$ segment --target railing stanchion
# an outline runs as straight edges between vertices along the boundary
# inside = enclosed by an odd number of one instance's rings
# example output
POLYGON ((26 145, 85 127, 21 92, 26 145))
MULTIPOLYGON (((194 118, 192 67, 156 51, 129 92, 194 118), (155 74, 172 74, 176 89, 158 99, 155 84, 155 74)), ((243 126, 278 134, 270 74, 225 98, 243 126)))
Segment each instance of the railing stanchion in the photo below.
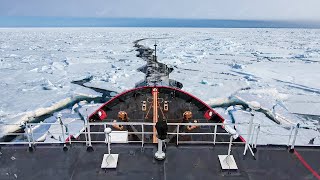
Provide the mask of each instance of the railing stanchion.
POLYGON ((87 124, 85 126, 87 127, 84 129, 87 129, 87 139, 88 137, 87 151, 92 152, 93 150, 91 140, 90 127, 90 123, 89 125, 88 118, 85 123, 87 124))
MULTIPOLYGON (((70 146, 72 143, 72 139, 71 141, 72 138, 69 131, 68 132, 68 137, 70 146)), ((66 126, 66 129, 68 129, 68 123, 66 126)))
POLYGON ((88 113, 87 112, 88 109, 86 109, 87 118, 85 118, 85 129, 87 129, 87 136, 86 143, 88 139, 87 150, 87 151, 92 152, 93 150, 91 142, 91 141, 90 126, 88 113))
POLYGON ((231 152, 231 148, 233 139, 233 137, 231 134, 230 138, 228 150, 228 152, 227 156, 229 157, 231 152))
POLYGON ((245 148, 243 154, 245 157, 246 153, 246 152, 248 148, 250 145, 250 141, 252 134, 253 121, 254 117, 254 113, 252 112, 251 111, 251 116, 249 124, 248 133, 245 145, 245 148))
POLYGON ((176 135, 177 133, 176 138, 176 145, 179 145, 179 137, 180 125, 178 123, 177 127, 177 131, 176 135))
POLYGON ((32 125, 30 125, 30 130, 32 138, 32 144, 35 145, 34 134, 32 129, 32 125))
POLYGON ((295 131, 292 143, 290 150, 290 152, 294 152, 294 147, 295 143, 299 128, 300 128, 300 125, 299 122, 295 128, 295 131))
POLYGON ((144 126, 145 125, 141 124, 142 134, 142 148, 144 145, 144 126))
POLYGON ((294 127, 295 126, 291 126, 290 131, 289 137, 287 145, 288 148, 290 146, 290 142, 292 135, 294 127))
POLYGON ((87 131, 88 135, 88 146, 92 146, 91 140, 91 136, 90 125, 88 122, 87 125, 88 133, 87 131))
POLYGON ((233 156, 232 154, 231 156, 231 149, 233 138, 236 134, 230 134, 230 139, 228 147, 228 151, 227 155, 218 155, 218 156, 220 163, 221 166, 223 170, 228 169, 230 170, 231 169, 235 170, 238 169, 237 165, 233 156))
POLYGON ((65 146, 65 137, 64 126, 61 122, 60 126, 61 128, 61 136, 62 140, 61 140, 65 146))
POLYGON ((60 114, 58 114, 58 118, 57 120, 60 125, 61 129, 61 134, 60 138, 61 136, 61 141, 63 144, 63 150, 66 151, 69 149, 66 147, 66 140, 65 136, 67 132, 67 126, 65 126, 63 122, 61 118, 63 116, 60 114), (64 132, 64 126, 66 129, 64 132))
POLYGON ((217 125, 214 125, 214 146, 216 143, 216 137, 217 129, 217 125))
POLYGON ((86 146, 88 146, 88 142, 87 133, 87 126, 85 122, 84 125, 84 130, 85 140, 86 146))
POLYGON ((256 130, 257 127, 254 123, 252 130, 252 132, 250 138, 249 144, 252 148, 253 147, 253 143, 256 130))
POLYGON ((29 147, 30 150, 32 147, 30 135, 31 131, 30 125, 28 124, 26 124, 27 131, 25 132, 27 132, 27 136, 29 147))
POLYGON ((256 146, 257 148, 257 143, 260 130, 260 123, 257 128, 256 138, 253 146, 253 151, 256 152, 257 151, 256 146))

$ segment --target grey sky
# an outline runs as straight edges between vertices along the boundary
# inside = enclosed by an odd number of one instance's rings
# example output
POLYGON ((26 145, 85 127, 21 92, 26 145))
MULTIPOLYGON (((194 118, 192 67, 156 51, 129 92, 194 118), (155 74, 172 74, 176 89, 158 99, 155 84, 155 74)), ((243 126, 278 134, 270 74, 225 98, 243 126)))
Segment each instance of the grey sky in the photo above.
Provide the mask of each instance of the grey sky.
POLYGON ((135 17, 158 18, 198 18, 221 19, 277 20, 320 20, 320 0, 0 0, 0 16, 57 16, 90 17, 135 17))

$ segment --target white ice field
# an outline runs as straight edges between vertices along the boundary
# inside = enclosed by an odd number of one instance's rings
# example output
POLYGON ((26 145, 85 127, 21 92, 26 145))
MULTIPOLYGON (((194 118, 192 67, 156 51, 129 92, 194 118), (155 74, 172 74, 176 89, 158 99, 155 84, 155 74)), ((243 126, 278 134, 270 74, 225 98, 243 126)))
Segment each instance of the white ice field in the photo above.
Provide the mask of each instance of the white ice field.
MULTIPOLYGON (((248 123, 250 115, 236 106, 225 108, 216 107, 233 99, 240 99, 244 102, 256 101, 260 103, 262 108, 274 115, 284 125, 299 123, 303 126, 314 126, 310 128, 300 128, 297 139, 297 145, 307 145, 314 138, 313 144, 320 145, 320 80, 320 29, 229 29, 157 28, 10 28, 0 30, 0 123, 0 137, 19 128, 15 126, 3 125, 7 123, 19 123, 55 110, 81 98, 102 96, 91 89, 70 83, 73 81, 90 77, 94 78, 85 85, 113 91, 118 93, 132 88, 144 78, 144 74, 136 69, 146 64, 143 60, 137 57, 132 41, 143 38, 157 38, 158 50, 158 60, 173 67, 174 71, 170 74, 170 78, 181 82, 184 90, 198 97, 209 104, 214 105, 216 110, 226 118, 231 120, 232 115, 236 123, 248 123)), ((289 137, 280 135, 289 135, 290 129, 281 127, 261 113, 257 111, 254 123, 262 125, 258 140, 258 144, 286 144, 289 137)), ((75 123, 69 130, 75 133, 81 128, 82 121, 80 115, 85 116, 100 105, 82 101, 71 108, 61 110, 65 123, 75 123)), ((37 141, 47 141, 46 135, 61 132, 58 127, 43 126, 33 130, 38 133, 37 141)), ((152 48, 155 40, 151 39, 140 42, 152 48)), ((237 130, 241 135, 247 133, 247 127, 238 126, 237 130)), ((51 117, 47 118, 44 122, 56 122, 56 113, 51 117)))

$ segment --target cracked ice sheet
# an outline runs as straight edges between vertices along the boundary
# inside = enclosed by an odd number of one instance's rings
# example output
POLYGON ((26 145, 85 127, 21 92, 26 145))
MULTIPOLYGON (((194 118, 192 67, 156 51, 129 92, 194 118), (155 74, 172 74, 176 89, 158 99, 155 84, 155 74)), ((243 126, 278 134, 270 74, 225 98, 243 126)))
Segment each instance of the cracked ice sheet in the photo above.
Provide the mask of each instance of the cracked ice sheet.
MULTIPOLYGON (((255 124, 261 124, 261 132, 259 135, 258 144, 279 144, 286 145, 288 142, 288 136, 290 132, 290 127, 294 126, 298 123, 302 126, 313 127, 309 128, 300 128, 299 131, 298 138, 296 142, 297 145, 308 145, 310 140, 314 137, 314 145, 320 146, 320 140, 319 121, 312 119, 305 120, 305 119, 297 115, 293 114, 288 111, 281 105, 275 106, 275 111, 277 118, 281 123, 281 125, 287 126, 288 128, 281 127, 269 119, 263 114, 259 112, 254 113, 256 114, 254 121, 255 124)), ((241 91, 235 95, 248 102, 255 101, 259 102, 262 108, 269 109, 272 113, 272 107, 280 100, 286 100, 288 96, 279 92, 274 88, 269 89, 241 91)), ((248 128, 248 124, 251 116, 244 112, 238 107, 234 107, 231 113, 232 113, 236 123, 245 123, 245 125, 236 125, 239 134, 247 134, 248 128)), ((218 112, 223 115, 224 119, 231 119, 226 111, 218 107, 218 112)), ((242 136, 247 140, 247 135, 242 136)), ((231 120, 227 121, 231 123, 231 120)))
MULTIPOLYGON (((99 107, 103 105, 103 104, 96 103, 98 104, 84 104, 78 103, 76 106, 78 114, 68 109, 63 110, 59 112, 62 116, 62 120, 64 125, 68 128, 68 133, 62 136, 62 132, 61 125, 55 120, 58 113, 55 113, 55 115, 45 120, 45 122, 56 122, 56 124, 51 125, 47 131, 48 132, 42 130, 42 132, 47 132, 43 134, 39 133, 41 137, 45 137, 45 142, 61 142, 62 139, 68 137, 68 135, 72 135, 75 139, 76 138, 83 132, 84 128, 84 121, 80 118, 79 114, 84 118, 86 118, 92 113, 98 109, 99 107)), ((65 126, 64 128, 64 132, 66 132, 65 126)), ((41 128, 39 128, 39 131, 41 131, 41 128)), ((40 138, 40 140, 44 140, 42 139, 40 138)))
MULTIPOLYGON (((116 67, 120 67, 123 72, 123 76, 129 79, 124 83, 115 85, 111 84, 104 86, 118 92, 135 87, 133 82, 142 80, 144 74, 135 70, 146 63, 136 57, 132 42, 135 40, 134 31, 121 29, 93 29, 85 28, 81 29, 65 28, 60 29, 58 28, 25 28, 13 29, 0 29, 0 35, 1 39, 0 48, 0 75, 1 79, 0 84, 1 89, 0 110, 0 121, 10 123, 16 123, 18 118, 27 112, 31 112, 43 107, 48 107, 64 99, 80 95, 86 95, 90 97, 100 96, 101 94, 80 86, 69 83, 74 80, 78 80, 89 76, 93 76, 95 80, 104 80, 107 75, 113 70, 112 65, 116 67)), ((122 82, 124 78, 118 78, 115 80, 122 82)), ((106 82, 100 82, 95 85, 100 86, 106 82)))
POLYGON ((199 64, 192 65, 188 64, 179 66, 179 69, 173 71, 170 77, 172 79, 179 81, 183 83, 183 90, 184 90, 192 94, 206 102, 210 101, 210 99, 217 97, 228 97, 238 89, 248 87, 248 83, 240 78, 223 74, 223 73, 228 71, 228 67, 224 65, 217 64, 213 64, 208 68, 206 64, 197 65, 199 64), (185 69, 190 68, 191 66, 193 70, 200 69, 195 71, 189 70, 182 70, 185 69))
MULTIPOLYGON (((32 137, 36 140, 34 141, 56 142, 61 143, 63 138, 61 125, 57 120, 58 114, 61 115, 61 119, 64 125, 63 128, 64 132, 66 132, 66 126, 69 133, 65 133, 64 136, 65 140, 70 134, 76 139, 83 130, 84 126, 84 121, 80 117, 86 118, 103 104, 87 104, 86 100, 78 103, 71 109, 64 109, 58 112, 56 112, 50 117, 46 118, 43 122, 36 125, 36 126, 32 127, 33 135, 32 137), (49 122, 51 124, 45 124, 49 122)), ((14 141, 18 142, 27 140, 27 134, 25 133, 23 137, 17 137, 14 141)))
MULTIPOLYGON (((170 78, 179 81, 184 85, 183 89, 197 96, 206 102, 211 102, 217 99, 230 96, 235 93, 248 101, 256 100, 262 104, 262 105, 270 110, 277 100, 284 101, 290 112, 280 107, 276 106, 276 112, 289 119, 293 122, 301 122, 307 125, 317 125, 317 121, 305 120, 291 113, 319 115, 319 92, 318 73, 320 57, 319 41, 320 39, 319 30, 306 30, 252 29, 226 29, 222 30, 216 29, 205 30, 193 29, 186 35, 164 40, 159 40, 158 46, 159 52, 158 51, 159 61, 174 66, 174 71, 170 74, 170 78), (246 91, 242 94, 236 93, 239 89, 249 87, 253 90, 246 91)), ((319 133, 315 130, 301 129, 308 137, 298 142, 300 144, 308 144, 309 140, 319 133)), ((247 119, 243 116, 239 116, 236 121, 241 123, 247 119)), ((276 143, 285 144, 286 140, 280 138, 276 143)), ((275 133, 278 129, 272 128, 267 130, 275 133)), ((184 30, 174 33, 182 35, 184 30)), ((272 123, 272 121, 264 117, 265 121, 272 123)), ((268 138, 268 134, 263 134, 264 138, 268 138)), ((314 143, 319 142, 319 138, 316 138, 314 143)), ((271 138, 265 142, 272 142, 271 138)), ((284 132, 281 128, 279 131, 284 132)))
MULTIPOLYGON (((275 88, 279 92, 287 95, 288 99, 284 102, 293 113, 298 109, 300 114, 307 111, 299 106, 307 107, 314 106, 308 99, 320 96, 315 91, 319 89, 317 84, 318 78, 313 78, 320 61, 320 51, 319 47, 320 37, 320 30, 312 29, 200 29, 190 28, 186 29, 180 28, 176 29, 164 28, 80 28, 44 29, 4 29, 0 30, 0 36, 4 38, 0 44, 1 72, 11 69, 12 73, 7 71, 4 76, 13 75, 20 71, 21 77, 28 71, 36 73, 48 74, 62 81, 78 80, 91 75, 100 87, 108 75, 113 75, 109 68, 110 64, 117 65, 113 61, 119 59, 131 59, 134 52, 132 42, 137 39, 149 37, 170 37, 166 39, 158 40, 158 59, 163 62, 176 67, 170 77, 171 79, 178 80, 185 85, 183 89, 192 93, 207 102, 216 98, 225 98, 244 87, 260 90, 275 88), (297 68, 297 76, 293 82, 282 82, 272 79, 276 77, 285 80, 287 75, 294 72, 297 68), (305 104, 298 104, 297 95, 301 96, 300 100, 306 98, 305 104), (295 111, 292 110, 292 104, 296 104, 295 111), (262 72, 255 70, 255 65, 262 72), (300 77, 307 78, 304 82, 300 77), (290 69, 285 66, 295 66, 290 69), (307 73, 311 69, 312 74, 307 73)), ((8 112, 14 110, 14 103, 1 108, 2 117, 7 116, 8 112)), ((58 84, 47 77, 51 83, 47 82, 45 87, 52 89, 58 84)), ((121 90, 122 85, 115 84, 112 88, 121 90)), ((0 82, 1 89, 6 89, 6 85, 0 82)), ((145 43, 152 47, 154 40, 145 43)), ((271 107, 266 102, 264 106, 271 107)))
MULTIPOLYGON (((256 124, 261 124, 260 132, 258 138, 257 144, 263 145, 270 144, 287 145, 289 138, 290 130, 279 126, 275 123, 271 121, 262 113, 257 112, 255 113, 254 122, 256 124)), ((310 140, 315 137, 314 145, 320 146, 320 132, 315 128, 308 129, 300 128, 299 129, 295 145, 308 145, 310 140)), ((236 125, 236 128, 239 134, 248 134, 248 124, 250 121, 251 115, 240 110, 233 113, 235 119, 242 120, 237 123, 247 123, 243 125, 236 125)), ((247 141, 249 136, 243 135, 244 139, 247 141)), ((302 123, 301 126, 308 125, 302 123)), ((292 137, 291 140, 292 143, 292 137)), ((254 140, 255 142, 255 137, 254 140)))
MULTIPOLYGON (((287 145, 289 139, 290 131, 290 126, 286 125, 284 126, 288 128, 281 127, 277 124, 270 120, 263 114, 259 112, 256 112, 253 122, 256 128, 259 123, 261 126, 257 142, 258 145, 276 144, 279 145, 287 145)), ((249 137, 247 136, 248 132, 249 124, 251 116, 248 112, 243 111, 236 107, 237 110, 232 112, 237 123, 236 127, 236 131, 247 141, 249 137)), ((318 129, 314 128, 306 129, 300 127, 297 137, 295 145, 308 145, 311 139, 315 137, 313 145, 320 146, 320 133, 318 129)), ((231 123, 230 117, 227 112, 227 111, 222 108, 215 108, 215 112, 216 110, 230 125, 231 123)), ((302 127, 310 125, 311 123, 307 122, 300 121, 302 127)), ((253 139, 254 143, 256 139, 256 135, 253 139)), ((290 143, 292 142, 293 132, 290 143)))
MULTIPOLYGON (((170 78, 182 82, 184 86, 183 89, 192 93, 207 102, 220 98, 227 97, 234 93, 241 88, 249 87, 255 90, 265 91, 269 89, 275 89, 288 97, 283 101, 292 113, 319 115, 319 84, 317 79, 320 79, 318 71, 320 68, 319 30, 290 29, 203 29, 192 29, 189 31, 184 30, 168 33, 169 39, 158 40, 158 60, 174 67, 174 71, 170 74, 170 78)), ((266 107, 272 107, 273 103, 263 101, 264 104, 272 103, 266 107)), ((149 45, 152 45, 153 41, 149 41, 149 45)), ((261 93, 262 97, 266 93, 261 93)))
POLYGON ((294 113, 303 114, 320 115, 319 109, 320 107, 320 85, 316 79, 320 79, 320 74, 317 72, 320 68, 320 64, 317 63, 309 64, 291 63, 287 65, 280 65, 276 63, 258 63, 260 64, 251 65, 245 68, 245 71, 254 74, 260 78, 265 82, 268 82, 272 85, 277 88, 284 93, 287 93, 288 98, 284 101, 287 105, 290 112, 294 113))

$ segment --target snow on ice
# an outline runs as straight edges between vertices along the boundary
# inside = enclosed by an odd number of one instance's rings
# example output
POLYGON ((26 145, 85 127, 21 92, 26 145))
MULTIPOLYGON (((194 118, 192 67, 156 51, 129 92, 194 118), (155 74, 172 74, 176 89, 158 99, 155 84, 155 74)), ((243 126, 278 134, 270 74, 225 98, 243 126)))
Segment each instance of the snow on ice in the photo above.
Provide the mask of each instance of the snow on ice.
MULTIPOLYGON (((146 64, 143 60, 137 57, 132 41, 143 38, 157 38, 158 48, 158 60, 174 68, 169 78, 183 83, 183 90, 193 94, 211 105, 225 104, 235 97, 240 98, 243 102, 258 101, 266 112, 282 120, 279 124, 298 123, 305 125, 319 125, 320 119, 320 72, 320 30, 312 29, 232 29, 158 28, 22 28, 16 29, 0 29, 0 89, 0 123, 18 123, 26 120, 30 116, 37 115, 58 109, 79 96, 92 97, 98 97, 102 94, 70 82, 92 77, 91 81, 85 83, 84 86, 104 89, 118 93, 132 88, 144 78, 144 74, 136 69, 146 64)), ((288 143, 281 137, 268 138, 273 133, 288 133, 288 129, 277 126, 261 129, 261 137, 258 142, 264 144, 274 142, 282 144, 288 143)), ((231 107, 215 108, 229 120, 232 113, 236 123, 247 123, 249 120, 246 113, 236 105, 229 104, 231 107)), ((310 139, 315 138, 313 143, 320 145, 320 137, 319 128, 312 129, 302 128, 299 132, 301 138, 297 140, 297 144, 308 144, 310 139)), ((263 113, 257 112, 255 123, 278 125, 271 120, 263 113)), ((150 39, 139 42, 150 47, 154 44, 155 39, 150 39)), ((81 118, 81 114, 77 117, 70 117, 64 113, 68 122, 81 118)), ((0 136, 13 129, 1 127, 0 136)), ((238 127, 237 130, 244 134, 247 129, 238 127)), ((84 113, 79 104, 79 111, 84 113)), ((51 132, 47 128, 45 132, 51 132)))

